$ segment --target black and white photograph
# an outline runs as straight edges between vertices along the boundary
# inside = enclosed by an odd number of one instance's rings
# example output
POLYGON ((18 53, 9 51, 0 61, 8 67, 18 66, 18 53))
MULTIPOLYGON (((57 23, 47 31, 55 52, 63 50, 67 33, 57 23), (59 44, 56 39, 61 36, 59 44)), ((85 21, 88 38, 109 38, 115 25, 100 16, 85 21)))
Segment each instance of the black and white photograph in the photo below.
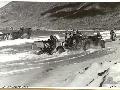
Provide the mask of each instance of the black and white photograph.
POLYGON ((95 87, 97 88, 101 87, 110 88, 120 88, 120 2, 46 2, 24 1, 5 1, 1 0, 0 3, 0 88, 29 88, 33 87, 37 88, 42 87, 60 87, 64 88, 69 87, 73 87, 82 88, 80 87, 89 88, 95 87))

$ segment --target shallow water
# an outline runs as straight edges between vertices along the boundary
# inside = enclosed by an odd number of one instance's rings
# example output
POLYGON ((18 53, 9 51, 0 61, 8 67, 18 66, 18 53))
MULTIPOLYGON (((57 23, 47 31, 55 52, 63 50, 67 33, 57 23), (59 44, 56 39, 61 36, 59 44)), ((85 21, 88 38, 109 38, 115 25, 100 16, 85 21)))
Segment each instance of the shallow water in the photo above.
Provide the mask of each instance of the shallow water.
POLYGON ((38 69, 45 65, 48 67, 52 62, 52 66, 53 66, 57 63, 63 63, 70 62, 66 64, 68 64, 76 62, 81 62, 88 59, 93 58, 98 56, 99 57, 105 55, 110 53, 108 52, 113 52, 108 50, 102 50, 104 51, 96 52, 100 50, 99 48, 97 49, 90 49, 85 52, 81 51, 82 50, 72 51, 67 51, 61 54, 55 53, 53 55, 49 55, 45 54, 39 55, 34 54, 34 52, 31 48, 31 43, 38 40, 46 40, 50 37, 46 33, 46 35, 33 37, 30 39, 18 39, 14 40, 2 41, 0 43, 0 77, 4 76, 2 75, 7 76, 17 74, 31 70, 38 69), (82 57, 86 55, 86 59, 85 59, 82 57))

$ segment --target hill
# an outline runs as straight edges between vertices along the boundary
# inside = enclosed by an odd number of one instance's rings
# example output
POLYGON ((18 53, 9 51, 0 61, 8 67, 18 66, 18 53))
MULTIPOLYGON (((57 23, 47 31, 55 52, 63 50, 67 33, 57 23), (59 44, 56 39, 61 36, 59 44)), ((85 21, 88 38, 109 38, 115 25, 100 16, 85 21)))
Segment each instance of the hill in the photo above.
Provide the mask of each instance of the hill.
POLYGON ((38 28, 42 30, 47 29, 97 29, 95 28, 102 29, 120 29, 120 18, 119 20, 120 14, 120 3, 115 3, 111 2, 107 3, 95 2, 94 3, 90 2, 30 2, 16 1, 12 1, 0 9, 0 28, 11 27, 13 27, 15 30, 22 26, 27 27, 38 28))

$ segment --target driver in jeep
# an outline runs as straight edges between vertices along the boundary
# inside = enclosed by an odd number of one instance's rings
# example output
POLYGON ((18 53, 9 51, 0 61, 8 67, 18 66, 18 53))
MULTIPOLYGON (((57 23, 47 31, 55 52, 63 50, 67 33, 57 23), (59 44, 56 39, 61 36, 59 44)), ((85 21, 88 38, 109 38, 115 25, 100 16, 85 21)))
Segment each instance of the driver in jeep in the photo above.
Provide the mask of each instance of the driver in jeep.
POLYGON ((52 34, 50 37, 51 38, 46 41, 43 41, 44 45, 43 51, 46 52, 51 55, 53 50, 56 48, 56 40, 52 34))

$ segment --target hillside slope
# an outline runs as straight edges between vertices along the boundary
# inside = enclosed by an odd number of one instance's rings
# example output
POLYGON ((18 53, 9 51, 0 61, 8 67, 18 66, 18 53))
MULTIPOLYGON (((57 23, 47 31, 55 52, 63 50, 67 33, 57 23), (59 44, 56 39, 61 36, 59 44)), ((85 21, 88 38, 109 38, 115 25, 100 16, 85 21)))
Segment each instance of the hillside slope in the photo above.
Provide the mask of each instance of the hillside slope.
POLYGON ((95 2, 93 3, 89 2, 83 3, 85 2, 61 2, 63 3, 57 2, 25 2, 17 1, 13 1, 8 4, 0 9, 0 26, 1 28, 10 27, 14 27, 15 30, 22 26, 29 27, 37 28, 42 29, 93 29, 97 28, 102 29, 120 29, 119 23, 120 25, 120 18, 119 20, 120 14, 120 3, 103 3, 95 2))

